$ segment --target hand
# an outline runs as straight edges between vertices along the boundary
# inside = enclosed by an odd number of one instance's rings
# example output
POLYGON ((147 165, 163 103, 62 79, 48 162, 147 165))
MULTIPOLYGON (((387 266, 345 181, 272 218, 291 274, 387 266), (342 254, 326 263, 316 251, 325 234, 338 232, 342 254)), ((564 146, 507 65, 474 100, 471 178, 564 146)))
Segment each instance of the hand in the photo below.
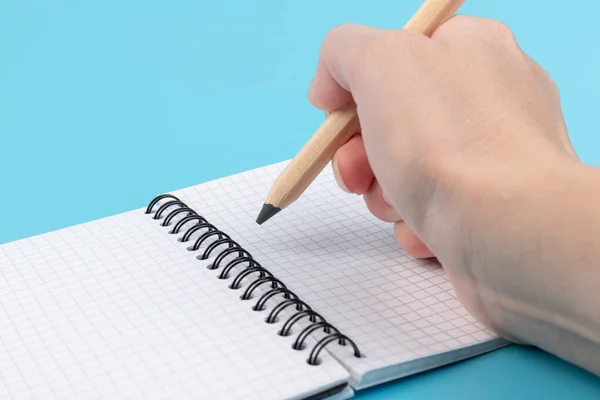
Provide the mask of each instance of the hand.
POLYGON ((344 25, 333 30, 324 41, 316 73, 309 90, 309 98, 315 106, 324 110, 333 110, 353 99, 358 107, 361 131, 336 153, 333 164, 338 183, 349 192, 362 194, 372 214, 385 221, 393 222, 396 236, 400 244, 414 257, 437 257, 446 270, 461 301, 475 317, 509 336, 516 332, 499 318, 500 298, 518 302, 530 295, 518 283, 518 268, 538 260, 536 237, 549 210, 540 205, 545 192, 550 193, 568 181, 568 173, 578 161, 570 142, 561 112, 557 88, 547 73, 520 49, 510 30, 497 21, 457 15, 442 25, 431 38, 406 30, 384 30, 354 25, 344 25))
MULTIPOLYGON (((551 124, 553 129, 541 132, 570 157, 576 157, 562 120, 556 87, 546 72, 520 50, 509 29, 497 21, 461 16, 456 16, 439 28, 431 39, 405 31, 385 31, 360 26, 344 25, 331 32, 324 43, 319 65, 308 96, 315 106, 329 111, 337 108, 354 98, 360 109, 361 122, 373 139, 371 159, 380 157, 381 173, 390 168, 396 174, 418 164, 416 148, 386 149, 392 138, 404 142, 403 135, 424 135, 420 132, 429 128, 436 130, 417 139, 422 151, 430 152, 421 156, 440 166, 448 156, 455 157, 461 148, 482 145, 493 136, 503 135, 502 140, 510 144, 512 134, 521 136, 522 132, 500 132, 494 128, 518 124, 520 117, 524 119, 539 118, 541 123, 551 124), (461 142, 455 144, 448 125, 452 121, 456 130, 468 129, 459 133, 461 142), (527 101, 533 101, 539 105, 516 115, 519 107, 527 108, 527 101), (401 155, 405 160, 389 159, 392 153, 401 155), (387 136, 385 142, 378 138, 383 135, 387 136)), ((394 223, 396 236, 400 244, 413 257, 424 258, 435 256, 386 199, 371 167, 365 148, 362 135, 358 133, 336 153, 333 161, 334 171, 338 183, 345 191, 362 195, 371 212, 381 220, 394 223)))

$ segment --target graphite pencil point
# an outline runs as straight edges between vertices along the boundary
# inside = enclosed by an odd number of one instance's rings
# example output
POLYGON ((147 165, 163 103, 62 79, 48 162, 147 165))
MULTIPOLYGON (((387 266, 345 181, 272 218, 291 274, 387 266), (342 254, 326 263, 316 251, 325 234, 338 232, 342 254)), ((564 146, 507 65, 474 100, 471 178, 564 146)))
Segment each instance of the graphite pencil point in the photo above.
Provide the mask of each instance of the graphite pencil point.
POLYGON ((268 220, 281 211, 281 209, 270 204, 264 204, 256 220, 257 224, 261 225, 268 220))

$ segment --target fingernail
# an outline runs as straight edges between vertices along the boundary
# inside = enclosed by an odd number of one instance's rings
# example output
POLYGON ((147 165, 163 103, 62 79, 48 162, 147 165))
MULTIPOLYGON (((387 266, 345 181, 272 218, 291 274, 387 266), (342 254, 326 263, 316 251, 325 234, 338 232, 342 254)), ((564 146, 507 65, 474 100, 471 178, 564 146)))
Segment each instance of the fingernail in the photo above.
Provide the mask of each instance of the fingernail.
POLYGON ((339 187, 345 192, 348 193, 352 193, 345 185, 342 180, 340 176, 339 171, 335 157, 332 162, 332 167, 334 174, 334 178, 339 187))

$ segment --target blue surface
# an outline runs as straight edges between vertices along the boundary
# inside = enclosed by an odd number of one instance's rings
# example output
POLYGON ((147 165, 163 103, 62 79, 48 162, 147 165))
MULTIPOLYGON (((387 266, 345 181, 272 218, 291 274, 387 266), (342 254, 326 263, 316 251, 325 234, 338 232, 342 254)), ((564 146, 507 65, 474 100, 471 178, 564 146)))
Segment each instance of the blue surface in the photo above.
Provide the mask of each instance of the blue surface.
MULTIPOLYGON (((386 27, 400 27, 418 7, 420 0, 359 0, 161 1, 55 1, 7 0, 0 2, 0 169, 2 223, 0 227, 0 244, 139 207, 156 194, 292 157, 322 121, 322 113, 312 108, 306 100, 306 91, 315 67, 320 43, 327 31, 340 23, 353 22, 386 27)), ((568 127, 574 144, 583 161, 600 166, 597 108, 600 104, 600 52, 597 45, 597 19, 600 3, 589 1, 468 0, 461 12, 500 19, 512 27, 522 47, 551 73, 560 87, 568 127)), ((513 346, 485 356, 365 391, 358 398, 449 399, 600 399, 600 379, 536 350, 513 346)))

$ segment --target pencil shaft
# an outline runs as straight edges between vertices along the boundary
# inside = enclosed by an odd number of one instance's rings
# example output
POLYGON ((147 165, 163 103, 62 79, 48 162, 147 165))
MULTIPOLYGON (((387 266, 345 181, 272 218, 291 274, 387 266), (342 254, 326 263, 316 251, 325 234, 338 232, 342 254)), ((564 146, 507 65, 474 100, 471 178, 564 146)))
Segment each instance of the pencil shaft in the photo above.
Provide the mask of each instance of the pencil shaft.
MULTIPOLYGON (((258 220, 261 224, 281 210, 296 201, 332 159, 336 151, 349 140, 360 128, 355 104, 352 102, 345 106, 328 114, 324 123, 291 161, 274 183, 268 195, 258 220)), ((426 0, 409 21, 405 24, 404 29, 412 30, 430 37, 440 25, 453 16, 465 0, 426 0)))
POLYGON ((290 162, 275 182, 269 194, 265 203, 270 204, 282 209, 294 202, 306 189, 324 168, 332 158, 335 152, 355 134, 359 128, 359 123, 355 104, 351 102, 328 116, 326 120, 294 158, 290 162))
POLYGON ((438 27, 453 16, 464 3, 466 0, 426 0, 409 21, 405 25, 403 29, 411 30, 430 37, 438 27))

